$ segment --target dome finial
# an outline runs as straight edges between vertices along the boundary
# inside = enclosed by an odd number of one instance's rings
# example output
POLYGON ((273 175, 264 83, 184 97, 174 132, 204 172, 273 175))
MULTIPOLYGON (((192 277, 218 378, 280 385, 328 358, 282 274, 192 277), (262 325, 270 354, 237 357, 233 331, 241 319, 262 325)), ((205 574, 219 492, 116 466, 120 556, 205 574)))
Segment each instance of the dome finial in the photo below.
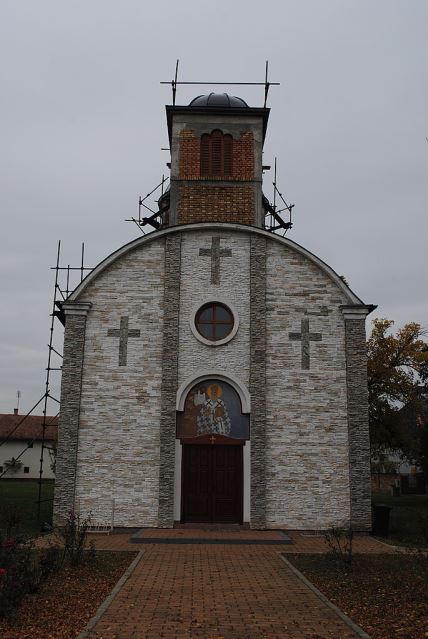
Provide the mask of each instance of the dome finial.
POLYGON ((248 104, 242 99, 236 96, 231 96, 226 93, 216 93, 212 92, 207 95, 200 95, 193 99, 189 104, 190 107, 198 107, 243 108, 248 108, 248 104))

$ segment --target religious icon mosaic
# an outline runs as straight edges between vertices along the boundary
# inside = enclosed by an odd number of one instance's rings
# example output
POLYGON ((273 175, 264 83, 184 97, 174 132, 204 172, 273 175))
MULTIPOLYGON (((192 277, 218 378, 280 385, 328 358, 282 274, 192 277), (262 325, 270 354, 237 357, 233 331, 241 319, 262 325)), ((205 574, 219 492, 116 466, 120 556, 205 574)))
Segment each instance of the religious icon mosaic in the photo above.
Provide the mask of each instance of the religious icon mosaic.
POLYGON ((249 439, 249 415, 242 414, 241 402, 239 396, 232 386, 224 382, 213 379, 202 382, 191 389, 186 398, 183 412, 177 414, 177 438, 190 438, 208 434, 221 435, 236 439, 249 439))

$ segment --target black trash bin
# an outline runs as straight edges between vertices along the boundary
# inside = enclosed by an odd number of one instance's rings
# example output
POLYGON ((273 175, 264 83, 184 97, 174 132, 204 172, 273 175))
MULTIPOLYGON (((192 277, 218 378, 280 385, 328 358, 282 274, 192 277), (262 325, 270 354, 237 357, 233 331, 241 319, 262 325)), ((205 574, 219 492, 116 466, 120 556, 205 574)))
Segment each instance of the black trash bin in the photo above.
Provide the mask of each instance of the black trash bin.
POLYGON ((373 524, 372 531, 373 535, 384 537, 388 537, 389 533, 389 523, 391 507, 385 504, 374 504, 373 509, 373 524))

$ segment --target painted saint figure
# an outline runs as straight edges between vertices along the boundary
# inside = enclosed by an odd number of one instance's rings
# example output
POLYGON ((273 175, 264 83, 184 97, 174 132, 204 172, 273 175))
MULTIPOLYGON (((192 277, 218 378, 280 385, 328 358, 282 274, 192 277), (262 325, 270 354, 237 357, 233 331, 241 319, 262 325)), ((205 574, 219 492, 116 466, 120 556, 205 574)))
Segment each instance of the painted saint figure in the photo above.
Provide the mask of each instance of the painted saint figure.
POLYGON ((225 403, 221 400, 222 390, 221 386, 217 384, 210 384, 206 391, 206 396, 202 393, 203 402, 199 399, 201 394, 195 395, 195 405, 202 403, 197 419, 197 434, 202 435, 206 433, 211 433, 229 436, 231 429, 231 423, 225 403))

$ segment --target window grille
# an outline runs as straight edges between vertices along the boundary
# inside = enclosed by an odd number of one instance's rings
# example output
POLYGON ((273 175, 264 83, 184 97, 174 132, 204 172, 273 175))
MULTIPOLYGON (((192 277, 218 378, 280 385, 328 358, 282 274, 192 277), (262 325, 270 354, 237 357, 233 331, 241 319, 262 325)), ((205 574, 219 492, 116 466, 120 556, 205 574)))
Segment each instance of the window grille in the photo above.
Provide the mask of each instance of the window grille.
POLYGON ((233 157, 233 137, 229 134, 224 134, 219 130, 215 130, 210 134, 203 134, 201 138, 200 159, 201 177, 231 177, 233 168, 232 155, 233 157))

